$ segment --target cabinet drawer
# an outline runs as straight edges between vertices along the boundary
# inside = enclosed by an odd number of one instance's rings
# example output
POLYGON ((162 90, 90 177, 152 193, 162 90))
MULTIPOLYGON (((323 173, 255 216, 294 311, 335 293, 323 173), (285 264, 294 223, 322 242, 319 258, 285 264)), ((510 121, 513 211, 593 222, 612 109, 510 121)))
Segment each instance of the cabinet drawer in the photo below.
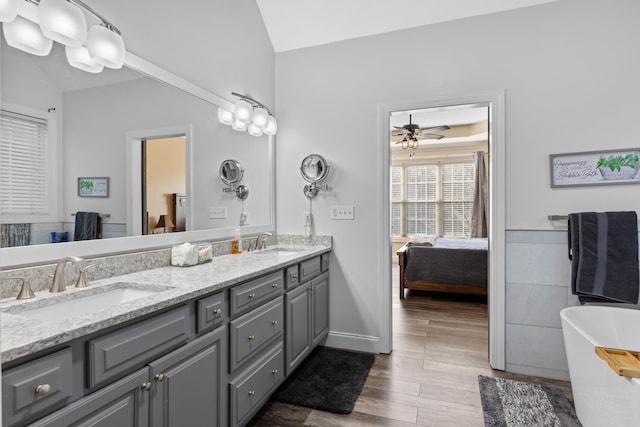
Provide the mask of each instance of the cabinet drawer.
POLYGON ((230 289, 230 311, 231 316, 235 316, 252 308, 256 307, 273 298, 283 293, 283 275, 282 270, 274 273, 255 279, 230 289))
POLYGON ((230 383, 230 400, 231 416, 230 425, 234 426, 242 425, 254 414, 283 380, 284 376, 284 353, 282 344, 280 343, 247 369, 244 374, 237 377, 238 378, 230 383))
POLYGON ((328 253, 321 255, 321 271, 324 272, 328 271, 329 267, 330 254, 328 253))
POLYGON ((299 284, 299 267, 297 263, 296 265, 286 268, 285 273, 285 284, 287 290, 291 289, 295 287, 299 284))
POLYGON ((212 330, 225 322, 227 315, 225 292, 220 292, 220 293, 207 297, 201 299, 197 301, 197 327, 198 333, 201 333, 212 330))
POLYGON ((230 322, 230 370, 233 371, 243 363, 249 359, 268 344, 283 335, 283 308, 282 297, 281 297, 265 305, 230 322))
POLYGON ((309 280, 321 273, 321 260, 320 256, 304 261, 300 263, 300 283, 303 283, 309 280))
POLYGON ((68 400, 72 394, 72 353, 70 347, 57 352, 26 363, 3 373, 2 378, 2 415, 5 425, 10 425, 18 422, 43 416, 67 404, 68 400))
POLYGON ((160 356, 184 343, 190 338, 189 311, 187 305, 179 308, 89 341, 88 346, 88 386, 93 388, 112 380, 129 371, 142 366, 149 361, 160 356))

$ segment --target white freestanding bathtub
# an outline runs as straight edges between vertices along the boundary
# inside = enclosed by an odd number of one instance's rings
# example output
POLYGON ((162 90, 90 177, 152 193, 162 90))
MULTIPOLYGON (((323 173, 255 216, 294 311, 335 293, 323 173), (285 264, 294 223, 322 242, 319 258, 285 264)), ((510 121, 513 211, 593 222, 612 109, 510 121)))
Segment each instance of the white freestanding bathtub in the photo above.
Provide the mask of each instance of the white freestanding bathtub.
POLYGON ((640 310, 614 307, 596 306, 577 306, 565 308, 561 312, 562 327, 576 412, 579 419, 584 427, 595 427, 610 426, 625 427, 640 426, 640 380, 617 375, 595 352, 595 346, 600 346, 640 351, 640 310))

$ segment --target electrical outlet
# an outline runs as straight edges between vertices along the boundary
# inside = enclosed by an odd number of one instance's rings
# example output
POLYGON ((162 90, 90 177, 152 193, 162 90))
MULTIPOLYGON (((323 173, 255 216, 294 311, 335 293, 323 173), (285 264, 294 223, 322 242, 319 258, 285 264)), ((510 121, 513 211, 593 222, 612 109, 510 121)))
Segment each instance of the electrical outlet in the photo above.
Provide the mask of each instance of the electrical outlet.
POLYGON ((354 210, 354 206, 331 206, 331 220, 354 220, 355 215, 354 210))
POLYGON ((311 213, 309 212, 304 212, 303 215, 303 223, 306 227, 307 226, 311 224, 311 213))
POLYGON ((227 217, 227 208, 225 207, 210 207, 209 210, 209 218, 212 219, 226 219, 227 217))

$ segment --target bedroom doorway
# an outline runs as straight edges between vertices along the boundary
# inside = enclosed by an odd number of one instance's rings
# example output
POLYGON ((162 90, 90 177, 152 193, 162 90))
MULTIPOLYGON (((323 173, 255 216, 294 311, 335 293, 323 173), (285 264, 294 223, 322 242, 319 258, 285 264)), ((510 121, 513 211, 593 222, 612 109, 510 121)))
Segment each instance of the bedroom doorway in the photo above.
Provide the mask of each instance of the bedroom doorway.
MULTIPOLYGON (((391 277, 396 284, 398 279, 391 274, 398 274, 396 250, 406 242, 409 228, 415 234, 424 234, 428 231, 441 234, 461 232, 468 221, 467 209, 459 206, 445 210, 436 203, 444 204, 441 195, 436 195, 435 205, 431 207, 424 203, 411 205, 412 212, 404 219, 399 221, 400 214, 407 215, 409 199, 402 200, 402 184, 398 184, 397 175, 408 173, 400 168, 391 168, 401 163, 407 168, 411 165, 421 163, 419 151, 424 149, 426 157, 430 156, 435 169, 453 163, 458 163, 463 156, 462 150, 482 151, 487 169, 489 218, 487 223, 489 248, 488 275, 488 341, 489 363, 493 369, 505 369, 505 304, 504 201, 504 144, 504 91, 478 93, 455 97, 427 99, 422 101, 402 102, 381 105, 382 143, 383 149, 382 165, 389 171, 383 177, 383 187, 388 189, 387 194, 383 194, 385 222, 389 224, 385 234, 388 243, 382 251, 387 260, 383 264, 381 273, 390 278, 384 293, 388 330, 382 330, 381 349, 389 351, 393 348, 392 322, 394 305, 401 304, 397 287, 392 292, 391 277), (394 130, 412 129, 414 124, 416 129, 432 127, 435 134, 445 137, 433 136, 418 140, 418 147, 401 148, 405 136, 394 130), (478 132, 476 122, 455 122, 453 115, 465 110, 479 110, 485 120, 484 131, 478 132), (445 146, 446 137, 459 141, 462 147, 445 146), (429 209, 436 210, 430 224, 424 213, 429 209), (398 162, 393 153, 394 145, 396 151, 404 152, 404 158, 398 162), (473 150, 479 139, 484 139, 484 149, 473 150), (426 113, 441 114, 440 118, 428 118, 426 113), (391 238, 392 234, 402 236, 404 231, 404 239, 391 238), (450 118, 442 120, 448 113, 450 118), (435 142, 442 142, 433 148, 435 142), (462 132, 467 125, 467 132, 462 132), (449 129, 439 127, 446 125, 449 129), (475 136, 482 133, 483 137, 475 136)), ((438 173, 419 167, 412 171, 414 181, 412 191, 423 191, 426 187, 417 183, 428 175, 438 173)), ((471 154, 466 152, 467 161, 473 162, 471 154)), ((466 167, 452 166, 459 171, 466 167)))

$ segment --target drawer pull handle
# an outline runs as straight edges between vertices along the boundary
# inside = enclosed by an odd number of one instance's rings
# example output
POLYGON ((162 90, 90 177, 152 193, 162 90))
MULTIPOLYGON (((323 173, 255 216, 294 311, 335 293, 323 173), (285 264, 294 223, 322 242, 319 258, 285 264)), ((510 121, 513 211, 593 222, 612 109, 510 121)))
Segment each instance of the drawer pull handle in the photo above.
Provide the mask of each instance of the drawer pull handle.
POLYGON ((254 299, 256 295, 255 293, 252 293, 248 294, 249 299, 254 299))
POLYGON ((38 385, 35 389, 35 393, 41 396, 45 396, 46 395, 50 392, 51 388, 52 387, 48 384, 40 384, 42 385, 38 385))
POLYGON ((277 369, 273 369, 275 370, 272 370, 272 374, 274 375, 278 374, 278 370, 277 369))
POLYGON ((255 340, 256 338, 256 336, 254 335, 249 335, 248 339, 251 340, 255 340))
POLYGON ((255 395, 255 391, 253 390, 251 390, 248 392, 249 396, 253 396, 255 395))
POLYGON ((154 378, 159 382, 161 382, 165 379, 165 375, 162 373, 158 374, 156 374, 154 378))
POLYGON ((273 320, 272 322, 272 326, 273 324, 274 326, 278 324, 278 320, 273 320))
POLYGON ((273 283, 272 285, 272 289, 273 287, 274 289, 279 287, 279 284, 277 283, 273 283))
POLYGON ((222 309, 218 308, 216 309, 214 309, 213 312, 214 315, 221 315, 222 311, 222 309))
POLYGON ((150 382, 146 382, 141 385, 141 388, 146 391, 150 390, 152 387, 152 383, 150 382))

